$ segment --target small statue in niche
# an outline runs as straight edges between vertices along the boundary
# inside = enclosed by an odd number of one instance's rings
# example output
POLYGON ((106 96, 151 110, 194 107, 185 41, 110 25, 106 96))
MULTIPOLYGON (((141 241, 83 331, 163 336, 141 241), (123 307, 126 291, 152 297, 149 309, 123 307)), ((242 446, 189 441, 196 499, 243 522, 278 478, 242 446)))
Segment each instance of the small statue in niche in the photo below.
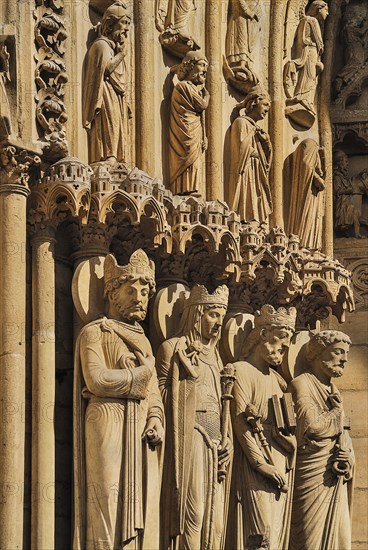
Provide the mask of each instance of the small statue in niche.
POLYGON ((284 74, 284 89, 287 96, 285 114, 294 123, 303 128, 308 129, 314 124, 316 116, 315 98, 318 80, 318 75, 323 71, 323 64, 321 58, 324 48, 320 24, 328 17, 328 4, 322 0, 314 0, 308 7, 305 15, 301 18, 296 32, 292 54, 292 60, 285 65, 284 74))
POLYGON ((122 2, 115 2, 104 13, 99 30, 100 36, 93 42, 86 55, 83 67, 83 103, 82 108, 83 126, 87 129, 88 139, 89 163, 107 160, 111 162, 127 160, 128 120, 131 115, 129 106, 126 99, 127 89, 127 72, 125 62, 127 51, 127 36, 131 20, 126 4, 122 2))
POLYGON ((254 48, 257 24, 260 17, 260 4, 259 0, 230 0, 229 4, 228 21, 225 50, 226 55, 224 59, 224 71, 225 77, 235 88, 244 93, 248 93, 259 81, 259 80, 253 69, 254 57, 253 52, 254 48))
POLYGON ((288 548, 296 445, 295 438, 292 434, 292 423, 287 415, 281 412, 283 402, 288 398, 288 410, 290 410, 291 395, 285 395, 287 384, 276 370, 281 364, 295 329, 296 312, 295 308, 280 308, 276 310, 270 305, 265 305, 255 314, 254 327, 246 339, 243 350, 243 359, 235 363, 236 377, 233 393, 232 410, 232 422, 234 434, 234 454, 232 488, 230 496, 227 548, 251 548, 284 549, 288 548))
POLYGON ((159 547, 159 496, 160 478, 157 446, 161 444, 164 434, 163 426, 164 414, 151 347, 139 322, 145 318, 149 299, 155 290, 154 267, 143 250, 137 250, 132 255, 127 266, 119 266, 112 255, 106 256, 104 264, 104 291, 108 304, 108 315, 90 323, 82 329, 76 345, 74 416, 75 443, 74 454, 75 498, 75 526, 73 549, 78 550, 94 550, 98 548, 135 548, 150 549, 159 547))
POLYGON ((338 74, 335 81, 335 87, 338 94, 348 84, 360 69, 362 69, 367 59, 367 53, 366 42, 368 38, 368 22, 364 14, 351 12, 349 8, 346 8, 343 21, 342 36, 344 44, 344 53, 345 65, 338 74))
POLYGON ((204 180, 202 173, 203 154, 207 147, 207 140, 205 126, 205 112, 209 103, 210 95, 205 86, 208 67, 208 60, 202 52, 197 51, 187 53, 180 65, 175 67, 179 81, 174 88, 171 99, 171 103, 169 123, 169 151, 168 158, 169 162, 170 190, 175 194, 186 194, 197 193, 205 196, 204 180))
POLYGON ((268 222, 269 215, 272 211, 272 201, 269 183, 269 174, 272 158, 272 145, 268 134, 258 126, 257 122, 264 119, 270 108, 271 103, 269 95, 259 87, 255 87, 237 107, 240 114, 232 124, 230 134, 230 167, 227 186, 227 199, 230 209, 238 213, 241 221, 257 221, 261 223, 268 222), (241 113, 243 109, 245 114, 241 113))
POLYGON ((323 223, 325 202, 324 197, 325 193, 324 174, 320 157, 321 150, 316 142, 311 139, 306 139, 300 143, 291 157, 291 175, 290 179, 291 191, 291 196, 289 209, 288 233, 299 236, 301 246, 314 250, 320 250, 322 246, 323 223))
POLYGON ((308 550, 314 548, 323 550, 351 548, 351 518, 352 480, 355 460, 351 440, 347 432, 348 424, 344 418, 344 412, 340 392, 330 379, 342 376, 351 342, 347 335, 339 331, 327 330, 314 335, 306 345, 306 370, 294 379, 289 386, 295 404, 296 420, 297 453, 290 542, 290 550, 308 550))
POLYGON ((350 236, 350 229, 354 228, 354 236, 361 239, 360 226, 360 212, 352 200, 354 190, 351 179, 348 176, 349 160, 346 154, 341 150, 335 150, 333 157, 333 177, 334 199, 334 224, 337 231, 340 236, 350 236))
POLYGON ((172 54, 181 58, 190 51, 200 49, 199 45, 191 35, 188 29, 188 24, 191 12, 197 10, 197 4, 196 0, 156 0, 155 14, 156 16, 156 28, 161 34, 159 39, 162 46, 169 50, 172 54))
POLYGON ((218 348, 222 325, 228 302, 228 289, 225 285, 217 288, 213 294, 209 294, 204 286, 195 285, 184 305, 178 336, 165 341, 158 351, 156 363, 159 383, 165 408, 167 443, 165 450, 162 493, 164 532, 163 549, 177 548, 198 549, 223 548, 223 536, 225 532, 229 475, 220 482, 218 476, 220 470, 227 472, 232 451, 231 428, 223 434, 223 418, 221 400, 220 374, 223 368, 218 348), (226 445, 220 446, 224 434, 226 445))
POLYGON ((10 82, 10 78, 9 61, 10 55, 5 44, 0 44, 0 140, 8 137, 11 133, 11 122, 10 107, 7 94, 6 87, 6 83, 10 82))
POLYGON ((358 213, 359 226, 355 234, 355 238, 362 238, 365 236, 361 234, 361 225, 368 226, 368 206, 367 202, 368 194, 368 171, 367 168, 358 174, 352 178, 352 186, 353 192, 351 200, 355 208, 358 213))

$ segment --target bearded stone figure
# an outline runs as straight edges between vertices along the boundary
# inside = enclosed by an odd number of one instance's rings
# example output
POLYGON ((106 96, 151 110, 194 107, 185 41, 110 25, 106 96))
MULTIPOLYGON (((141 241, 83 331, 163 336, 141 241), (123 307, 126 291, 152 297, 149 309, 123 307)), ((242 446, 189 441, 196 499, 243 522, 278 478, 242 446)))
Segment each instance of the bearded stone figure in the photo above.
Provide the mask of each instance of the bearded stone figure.
POLYGON ((88 141, 89 163, 107 160, 112 162, 127 160, 128 120, 130 116, 130 110, 126 100, 127 84, 127 74, 125 62, 127 51, 127 36, 131 19, 127 11, 127 5, 123 2, 115 2, 104 13, 99 31, 100 35, 89 48, 84 61, 83 70, 83 99, 82 108, 83 126, 87 129, 88 141))
POLYGON ((314 0, 308 7, 306 13, 301 19, 296 31, 293 49, 293 59, 286 64, 284 74, 284 87, 287 98, 285 113, 293 122, 305 128, 310 128, 314 123, 316 114, 315 103, 315 98, 318 80, 318 76, 324 68, 321 58, 324 48, 323 38, 320 25, 328 17, 328 4, 322 0, 314 0))
POLYGON ((230 209, 238 213, 241 221, 258 221, 259 223, 268 222, 269 215, 272 211, 272 201, 269 183, 269 173, 272 160, 272 145, 268 134, 258 126, 257 122, 265 118, 270 108, 270 96, 260 88, 256 87, 237 107, 240 113, 231 126, 230 139, 231 143, 230 170, 228 175, 227 194, 227 199, 230 209))
POLYGON ((104 267, 104 289, 108 305, 107 316, 90 323, 83 328, 77 341, 76 348, 74 411, 74 434, 75 524, 73 548, 77 550, 116 549, 150 549, 159 547, 159 500, 160 482, 157 447, 161 444, 163 437, 163 406, 158 386, 151 346, 139 323, 146 315, 149 298, 155 290, 154 267, 142 249, 132 253, 128 266, 118 266, 112 254, 106 257, 104 267))
POLYGON ((254 327, 246 340, 243 351, 243 359, 234 364, 236 375, 233 393, 232 410, 232 422, 234 434, 234 456, 227 539, 227 548, 254 550, 264 548, 271 550, 288 550, 296 442, 287 419, 278 420, 287 385, 276 369, 280 366, 295 328, 296 310, 281 308, 276 310, 270 305, 265 305, 255 314, 254 327))
POLYGON ((205 197, 205 187, 202 172, 203 153, 207 148, 207 140, 205 130, 205 111, 208 107, 210 95, 205 86, 208 64, 208 60, 201 51, 193 51, 186 54, 180 65, 176 68, 179 82, 175 87, 172 94, 169 124, 169 161, 170 189, 175 194, 183 194, 198 193, 205 197))
POLYGON ((355 461, 351 440, 347 432, 341 394, 331 379, 342 377, 351 341, 347 335, 339 331, 325 330, 312 336, 307 345, 305 372, 296 377, 289 386, 293 396, 297 420, 297 454, 291 532, 290 550, 308 550, 316 548, 320 550, 345 549, 351 548, 351 516, 352 482, 355 461))
POLYGON ((229 475, 219 482, 219 469, 229 472, 229 463, 232 450, 231 432, 225 434, 225 446, 220 446, 223 424, 220 378, 222 363, 217 347, 228 302, 228 290, 226 286, 219 286, 213 294, 209 294, 204 286, 196 285, 192 290, 185 304, 177 337, 169 339, 162 344, 157 355, 157 368, 159 384, 165 408, 167 444, 165 450, 162 497, 163 513, 163 535, 162 548, 166 550, 175 548, 188 550, 223 549, 226 520, 226 496, 229 475))

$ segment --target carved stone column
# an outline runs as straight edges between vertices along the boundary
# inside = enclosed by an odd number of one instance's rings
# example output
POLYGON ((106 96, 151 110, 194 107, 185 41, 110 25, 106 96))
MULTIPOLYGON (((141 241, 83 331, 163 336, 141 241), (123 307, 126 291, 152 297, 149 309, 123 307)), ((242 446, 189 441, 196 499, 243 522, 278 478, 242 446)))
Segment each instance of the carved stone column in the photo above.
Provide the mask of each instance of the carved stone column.
POLYGON ((331 82, 332 67, 334 60, 334 50, 341 10, 342 0, 336 0, 330 3, 330 14, 326 21, 326 25, 324 35, 324 47, 325 53, 322 59, 324 66, 324 70, 321 75, 319 100, 319 120, 320 144, 324 147, 325 155, 325 204, 323 252, 329 256, 333 257, 333 184, 332 155, 333 143, 330 112, 331 82))
POLYGON ((285 11, 287 3, 282 1, 276 1, 271 3, 271 10, 272 32, 270 37, 269 54, 269 70, 270 76, 269 91, 271 96, 272 102, 269 118, 270 127, 269 131, 273 148, 273 157, 270 176, 272 197, 273 201, 273 211, 271 217, 273 226, 284 228, 283 215, 283 123, 284 118, 283 101, 283 84, 282 80, 283 68, 283 62, 282 58, 283 50, 284 31, 285 11))
POLYGON ((55 302, 54 228, 51 224, 44 225, 42 229, 37 227, 31 240, 32 250, 32 394, 33 398, 32 407, 32 492, 35 496, 32 506, 32 549, 53 548, 54 542, 54 499, 55 469, 55 442, 53 413, 54 409, 55 393, 55 302))
POLYGON ((155 111, 154 92, 154 81, 152 77, 152 73, 154 65, 154 49, 152 41, 152 37, 154 33, 154 2, 145 0, 135 0, 134 5, 135 35, 135 100, 136 134, 135 138, 136 148, 135 154, 136 158, 135 164, 141 169, 151 174, 155 174, 155 155, 153 155, 155 138, 154 127, 155 129, 154 115, 155 111))
POLYGON ((0 149, 0 216, 1 220, 0 237, 1 264, 0 277, 0 381, 1 393, 0 464, 0 485, 2 493, 0 504, 0 539, 2 549, 23 549, 23 497, 24 475, 25 411, 25 360, 26 286, 26 200, 29 193, 28 178, 29 158, 18 154, 15 147, 9 146, 0 149))
POLYGON ((209 66, 207 78, 207 84, 208 90, 211 96, 208 109, 206 113, 207 125, 208 147, 206 161, 206 199, 210 201, 213 200, 223 200, 222 169, 223 148, 222 137, 222 117, 219 115, 222 111, 222 50, 221 17, 222 3, 207 0, 206 9, 206 49, 209 62, 209 66))

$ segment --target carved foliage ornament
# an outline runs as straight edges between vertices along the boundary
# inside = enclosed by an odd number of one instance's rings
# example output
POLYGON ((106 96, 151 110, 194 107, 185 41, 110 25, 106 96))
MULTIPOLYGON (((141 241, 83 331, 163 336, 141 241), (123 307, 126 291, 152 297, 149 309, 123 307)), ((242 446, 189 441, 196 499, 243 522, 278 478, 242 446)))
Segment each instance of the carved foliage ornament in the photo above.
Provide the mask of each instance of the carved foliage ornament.
POLYGON ((65 47, 65 42, 67 35, 63 13, 64 7, 64 1, 47 0, 42 2, 37 0, 37 7, 34 12, 35 22, 36 61, 35 78, 37 90, 36 99, 36 118, 41 131, 40 140, 45 141, 44 154, 51 160, 56 160, 66 155, 68 150, 65 131, 65 124, 67 120, 67 116, 64 101, 65 86, 68 80, 64 61, 65 47))

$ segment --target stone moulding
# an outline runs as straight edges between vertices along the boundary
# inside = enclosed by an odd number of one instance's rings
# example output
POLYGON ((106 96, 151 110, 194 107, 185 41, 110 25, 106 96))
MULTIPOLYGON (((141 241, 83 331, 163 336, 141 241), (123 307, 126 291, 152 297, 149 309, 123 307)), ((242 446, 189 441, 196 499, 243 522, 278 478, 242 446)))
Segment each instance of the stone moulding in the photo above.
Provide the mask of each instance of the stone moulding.
POLYGON ((31 188, 29 203, 29 223, 66 222, 72 230, 75 253, 89 256, 105 253, 112 249, 117 257, 123 258, 135 248, 143 247, 156 264, 158 285, 162 287, 172 281, 204 284, 213 289, 221 282, 228 283, 230 290, 230 309, 252 313, 265 303, 295 305, 298 310, 299 326, 314 326, 318 319, 326 317, 331 311, 342 322, 345 312, 354 310, 350 273, 337 261, 321 253, 300 247, 298 235, 287 236, 281 227, 269 229, 256 221, 240 223, 238 215, 230 211, 226 203, 218 201, 206 201, 195 195, 177 196, 166 189, 161 181, 136 168, 131 169, 124 164, 97 163, 88 167, 75 158, 65 158, 50 167, 48 174, 31 188))

